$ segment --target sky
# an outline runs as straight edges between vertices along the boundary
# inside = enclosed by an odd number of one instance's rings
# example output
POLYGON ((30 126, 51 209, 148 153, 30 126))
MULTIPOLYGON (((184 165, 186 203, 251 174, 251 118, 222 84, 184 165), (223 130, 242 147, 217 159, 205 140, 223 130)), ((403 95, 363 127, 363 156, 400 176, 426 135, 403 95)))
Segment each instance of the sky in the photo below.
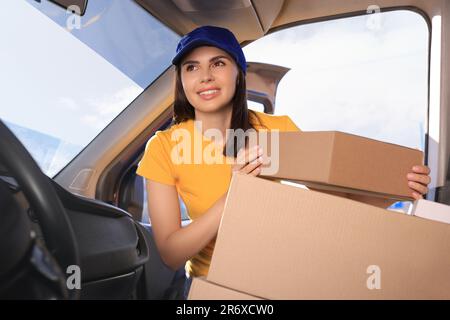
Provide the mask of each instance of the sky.
POLYGON ((164 70, 169 66, 172 52, 179 37, 169 32, 156 33, 151 30, 159 27, 153 18, 130 0, 90 1, 88 10, 92 9, 98 15, 88 14, 81 18, 82 29, 68 31, 64 22, 70 17, 63 9, 45 0, 40 4, 34 1, 16 0, 3 0, 2 4, 9 9, 0 11, 0 36, 2 43, 0 53, 2 98, 4 106, 0 112, 0 117, 8 121, 58 138, 64 141, 83 146, 90 141, 135 98, 164 70), (37 9, 42 5, 47 15, 42 14, 37 9), (117 38, 126 39, 120 48, 117 38), (102 3, 104 7, 93 7, 102 3), (131 38, 129 33, 137 33, 131 38), (161 40, 161 48, 156 44, 161 40), (117 25, 111 27, 113 20, 117 25), (48 17, 53 17, 59 24, 48 17))

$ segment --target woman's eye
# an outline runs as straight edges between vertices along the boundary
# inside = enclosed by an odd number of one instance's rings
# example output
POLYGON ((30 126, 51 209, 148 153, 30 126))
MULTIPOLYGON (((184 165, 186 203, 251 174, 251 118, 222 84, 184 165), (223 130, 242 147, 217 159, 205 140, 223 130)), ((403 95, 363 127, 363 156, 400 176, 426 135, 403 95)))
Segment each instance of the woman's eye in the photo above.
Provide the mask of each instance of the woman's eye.
POLYGON ((216 61, 213 65, 215 67, 220 66, 224 66, 225 64, 223 61, 219 60, 220 61, 216 61))
POLYGON ((192 71, 196 69, 196 66, 192 65, 189 65, 186 67, 186 71, 192 71))

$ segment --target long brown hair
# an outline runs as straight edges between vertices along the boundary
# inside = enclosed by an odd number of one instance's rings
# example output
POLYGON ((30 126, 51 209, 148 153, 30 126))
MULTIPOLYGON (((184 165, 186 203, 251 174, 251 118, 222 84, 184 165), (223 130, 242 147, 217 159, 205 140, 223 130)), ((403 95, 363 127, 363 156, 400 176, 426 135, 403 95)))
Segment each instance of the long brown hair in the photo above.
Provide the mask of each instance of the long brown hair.
MULTIPOLYGON (((253 111, 248 109, 247 100, 246 82, 245 75, 242 70, 238 67, 238 79, 236 82, 236 88, 234 96, 232 99, 232 113, 230 129, 236 130, 241 128, 245 132, 250 129, 255 129, 250 120, 250 113, 255 119, 259 119, 253 111)), ((195 119, 195 109, 189 102, 186 96, 182 85, 181 76, 181 67, 177 64, 176 69, 175 96, 174 107, 173 124, 177 124, 191 119, 195 119)), ((223 155, 236 157, 238 151, 244 146, 240 145, 241 140, 234 138, 232 142, 227 140, 223 150, 223 155)), ((248 143, 248 136, 245 140, 246 147, 248 143)))

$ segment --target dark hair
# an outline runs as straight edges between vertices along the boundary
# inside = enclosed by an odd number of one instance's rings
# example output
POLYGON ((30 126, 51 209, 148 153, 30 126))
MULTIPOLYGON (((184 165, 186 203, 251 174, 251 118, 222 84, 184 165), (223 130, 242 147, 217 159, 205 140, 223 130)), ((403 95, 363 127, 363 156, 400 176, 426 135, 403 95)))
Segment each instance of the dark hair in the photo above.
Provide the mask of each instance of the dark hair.
MULTIPOLYGON (((236 88, 234 96, 232 99, 232 113, 230 129, 236 130, 241 128, 245 132, 250 129, 255 129, 250 120, 250 116, 253 116, 254 118, 259 120, 254 111, 248 109, 247 102, 246 83, 245 76, 242 70, 238 67, 238 79, 236 83, 236 88)), ((181 68, 177 64, 176 69, 175 96, 174 106, 173 108, 174 112, 172 124, 177 124, 191 119, 195 119, 195 109, 189 102, 184 92, 181 79, 181 68)), ((223 150, 223 155, 236 157, 238 152, 242 146, 241 140, 234 138, 232 142, 227 140, 223 150), (231 151, 226 152, 232 147, 231 151)), ((245 145, 248 145, 248 137, 245 137, 245 145)))

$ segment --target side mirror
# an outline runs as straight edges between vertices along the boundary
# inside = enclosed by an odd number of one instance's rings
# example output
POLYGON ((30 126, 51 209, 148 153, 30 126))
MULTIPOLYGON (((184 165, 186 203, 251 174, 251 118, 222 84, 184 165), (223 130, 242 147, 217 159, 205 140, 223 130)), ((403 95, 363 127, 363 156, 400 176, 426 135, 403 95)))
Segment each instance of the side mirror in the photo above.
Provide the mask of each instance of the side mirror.
POLYGON ((248 99, 260 103, 264 105, 264 112, 272 114, 274 113, 277 88, 281 80, 290 69, 285 67, 265 63, 251 62, 247 62, 248 67, 246 79, 247 87, 248 99))

